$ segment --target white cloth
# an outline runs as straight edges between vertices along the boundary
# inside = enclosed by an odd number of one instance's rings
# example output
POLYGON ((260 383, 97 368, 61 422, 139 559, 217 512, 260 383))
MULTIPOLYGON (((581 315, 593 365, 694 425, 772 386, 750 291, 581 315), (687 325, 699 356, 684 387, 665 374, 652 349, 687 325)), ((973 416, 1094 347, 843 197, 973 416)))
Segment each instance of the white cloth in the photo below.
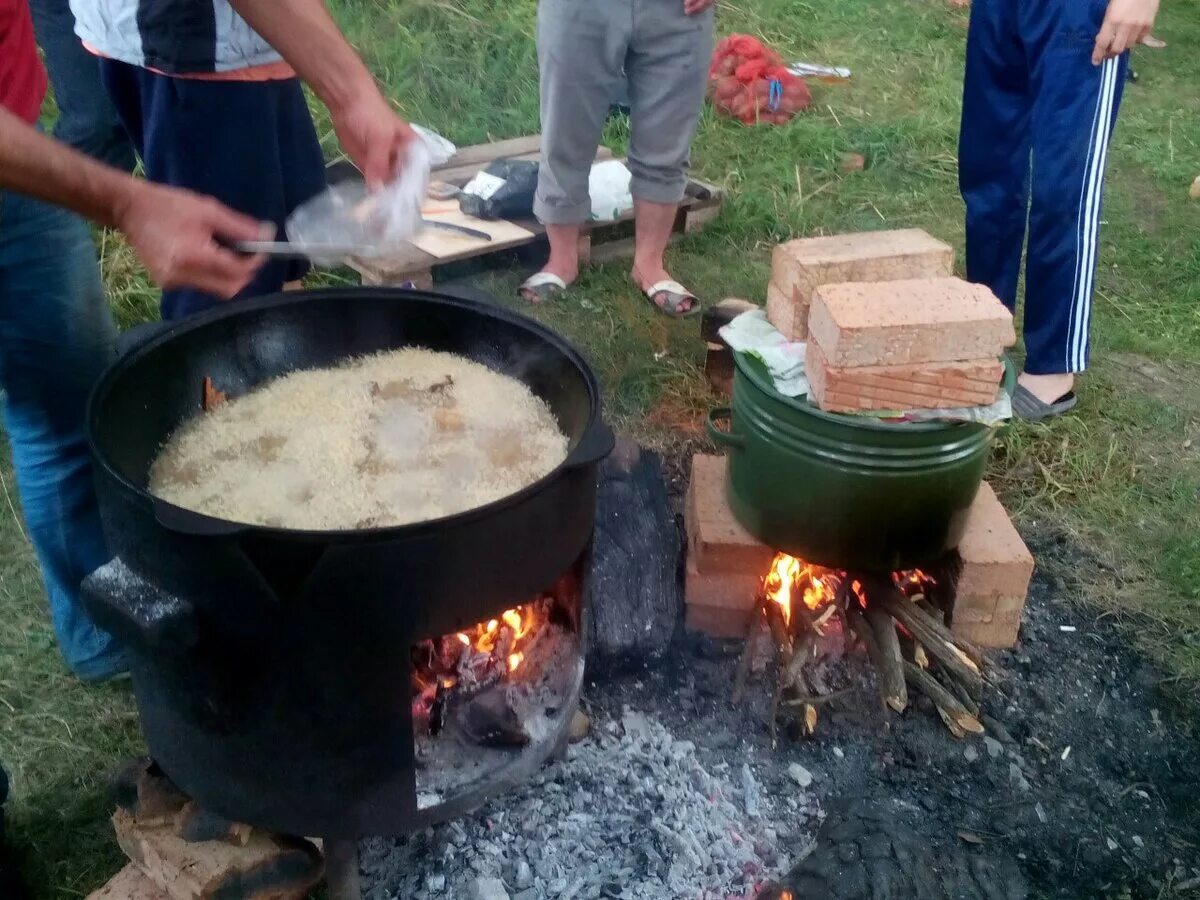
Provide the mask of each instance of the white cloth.
POLYGON ((776 390, 783 395, 789 397, 806 396, 809 390, 809 385, 805 370, 806 343, 800 342, 790 342, 769 322, 765 310, 758 309, 745 312, 720 329, 720 335, 733 350, 748 353, 763 362, 771 376, 776 390))

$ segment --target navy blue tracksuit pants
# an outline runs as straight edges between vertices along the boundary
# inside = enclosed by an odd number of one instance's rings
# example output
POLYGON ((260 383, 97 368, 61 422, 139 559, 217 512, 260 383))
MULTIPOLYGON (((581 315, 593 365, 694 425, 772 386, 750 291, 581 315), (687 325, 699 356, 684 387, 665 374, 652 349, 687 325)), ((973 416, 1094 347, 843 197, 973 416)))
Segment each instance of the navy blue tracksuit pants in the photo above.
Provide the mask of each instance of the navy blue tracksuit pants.
POLYGON ((967 275, 970 281, 988 285, 1010 309, 1014 309, 1023 245, 1028 221, 1024 333, 1029 374, 1083 372, 1088 363, 1091 310, 1106 155, 1123 90, 1128 55, 1093 66, 1090 58, 1108 0, 974 0, 970 19, 959 152, 960 187, 966 206, 967 275))

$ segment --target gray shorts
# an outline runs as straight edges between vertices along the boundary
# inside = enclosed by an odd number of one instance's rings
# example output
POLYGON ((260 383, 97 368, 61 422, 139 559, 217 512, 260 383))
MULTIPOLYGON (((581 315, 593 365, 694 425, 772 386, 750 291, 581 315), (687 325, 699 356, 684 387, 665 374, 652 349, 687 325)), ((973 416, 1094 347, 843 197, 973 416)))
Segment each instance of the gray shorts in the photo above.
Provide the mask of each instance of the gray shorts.
POLYGON ((690 149, 704 100, 707 71, 713 48, 713 7, 693 16, 684 15, 683 0, 540 0, 538 11, 542 153, 535 214, 545 224, 577 224, 589 219, 588 176, 610 107, 624 77, 628 80, 631 126, 628 161, 632 176, 632 193, 636 198, 661 203, 678 203, 684 195, 690 149))

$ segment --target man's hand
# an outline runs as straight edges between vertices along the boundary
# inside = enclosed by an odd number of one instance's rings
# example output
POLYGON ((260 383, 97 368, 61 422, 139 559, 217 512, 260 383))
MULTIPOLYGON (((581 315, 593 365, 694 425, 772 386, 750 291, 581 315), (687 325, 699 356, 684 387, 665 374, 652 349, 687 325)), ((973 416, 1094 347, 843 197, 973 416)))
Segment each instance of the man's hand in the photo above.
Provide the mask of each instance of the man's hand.
POLYGON ((407 123, 398 117, 380 93, 372 86, 372 90, 363 92, 344 108, 331 107, 330 111, 335 130, 344 150, 363 174, 369 188, 377 188, 392 181, 403 165, 409 142, 419 138, 407 123))
POLYGON ((1115 57, 1143 41, 1151 33, 1159 6, 1159 0, 1110 0, 1103 23, 1097 36, 1092 56, 1093 65, 1098 65, 1108 58, 1115 57))
POLYGON ((275 227, 232 211, 214 199, 139 180, 131 185, 127 200, 117 210, 115 225, 123 232, 155 282, 166 288, 190 287, 227 299, 233 296, 247 284, 263 262, 263 257, 242 255, 221 245, 243 240, 251 241, 275 238, 275 227))
POLYGON ((684 10, 686 15, 694 15, 702 12, 714 5, 715 0, 684 0, 684 10))

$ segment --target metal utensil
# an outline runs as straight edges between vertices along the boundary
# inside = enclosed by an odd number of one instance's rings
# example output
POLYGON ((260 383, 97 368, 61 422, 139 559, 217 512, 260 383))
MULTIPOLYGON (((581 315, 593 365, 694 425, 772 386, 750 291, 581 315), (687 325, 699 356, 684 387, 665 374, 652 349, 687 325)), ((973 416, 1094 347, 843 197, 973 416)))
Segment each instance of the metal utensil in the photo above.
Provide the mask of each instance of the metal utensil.
POLYGON ((451 231, 482 240, 489 241, 493 240, 492 236, 487 232, 456 224, 427 219, 422 219, 422 224, 426 227, 436 228, 451 231))
MULTIPOLYGON (((343 260, 353 257, 366 257, 377 255, 372 248, 344 246, 306 244, 287 241, 238 241, 232 243, 232 248, 238 252, 248 254, 260 254, 276 258, 333 261, 343 260)), ((426 227, 449 231, 489 242, 493 240, 491 235, 483 231, 452 223, 434 221, 425 219, 421 223, 426 227)))
POLYGON ((285 241, 238 241, 232 243, 232 249, 240 253, 251 255, 260 254, 276 258, 314 260, 337 260, 362 255, 362 248, 357 248, 299 244, 285 241))

